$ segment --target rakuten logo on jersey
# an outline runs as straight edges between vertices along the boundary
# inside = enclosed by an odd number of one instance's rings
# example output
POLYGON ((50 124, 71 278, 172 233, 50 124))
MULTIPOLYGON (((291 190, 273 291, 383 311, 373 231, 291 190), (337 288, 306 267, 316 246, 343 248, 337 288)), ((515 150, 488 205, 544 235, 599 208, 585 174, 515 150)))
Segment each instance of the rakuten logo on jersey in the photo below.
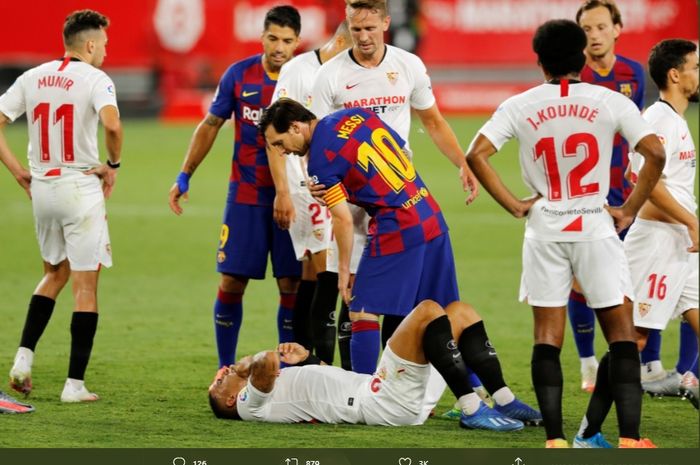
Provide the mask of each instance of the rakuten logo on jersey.
POLYGON ((242 114, 243 120, 253 124, 257 124, 260 120, 262 115, 262 108, 255 109, 248 106, 244 104, 242 114))
POLYGON ((348 109, 351 108, 361 107, 374 112, 374 113, 379 115, 390 112, 399 110, 401 106, 406 104, 406 96, 382 96, 380 97, 375 97, 358 99, 343 103, 344 108, 348 109))

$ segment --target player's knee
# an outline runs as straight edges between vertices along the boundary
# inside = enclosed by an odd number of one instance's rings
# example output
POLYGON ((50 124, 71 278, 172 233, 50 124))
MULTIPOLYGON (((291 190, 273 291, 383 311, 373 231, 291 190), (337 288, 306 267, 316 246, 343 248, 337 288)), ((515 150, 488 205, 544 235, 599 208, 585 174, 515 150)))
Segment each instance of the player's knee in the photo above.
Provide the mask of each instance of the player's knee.
POLYGON ((429 321, 431 321, 445 314, 445 310, 437 302, 427 299, 422 301, 417 305, 413 311, 415 314, 429 321))
POLYGON ((224 292, 229 293, 235 293, 240 294, 244 293, 247 284, 247 280, 248 279, 232 275, 221 273, 220 289, 224 292))
POLYGON ((460 323, 462 327, 467 327, 481 320, 480 316, 474 307, 465 302, 455 301, 450 304, 445 308, 445 312, 447 313, 450 320, 456 323, 460 323))
POLYGON ((297 292, 300 281, 299 277, 285 277, 283 278, 278 278, 277 281, 279 291, 283 294, 293 294, 297 292))
POLYGON ((350 321, 353 322, 362 320, 369 321, 379 321, 379 316, 375 314, 366 312, 363 310, 358 312, 354 311, 349 311, 348 313, 350 321))

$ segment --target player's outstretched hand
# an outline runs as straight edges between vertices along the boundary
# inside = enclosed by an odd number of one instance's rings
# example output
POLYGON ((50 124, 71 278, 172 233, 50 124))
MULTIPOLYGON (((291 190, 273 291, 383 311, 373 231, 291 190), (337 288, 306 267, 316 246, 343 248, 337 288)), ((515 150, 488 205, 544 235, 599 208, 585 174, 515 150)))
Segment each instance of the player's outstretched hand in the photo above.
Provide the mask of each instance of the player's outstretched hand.
POLYGON ((465 192, 470 192, 466 200, 466 205, 470 204, 475 200, 479 193, 479 184, 478 180, 471 170, 466 162, 459 168, 460 178, 465 192))
POLYGON ((625 229, 631 225, 634 220, 635 216, 634 214, 630 214, 624 207, 624 205, 620 207, 614 207, 607 205, 603 206, 613 218, 616 231, 618 234, 625 229))
POLYGON ((105 199, 109 199, 113 190, 114 186, 116 182, 117 172, 117 168, 113 168, 106 164, 103 164, 91 169, 84 172, 85 175, 97 175, 102 181, 102 186, 103 192, 105 199))
POLYGON ((543 197, 539 194, 538 194, 519 200, 516 208, 512 213, 514 217, 519 218, 523 218, 528 216, 530 210, 535 203, 543 197))
POLYGON ((688 227, 688 232, 692 245, 687 250, 688 252, 693 253, 698 253, 699 251, 698 237, 699 231, 698 224, 698 220, 696 217, 694 223, 688 227))
POLYGON ((181 197, 183 201, 187 201, 189 197, 188 191, 189 189, 189 179, 192 176, 184 172, 180 172, 175 183, 171 188, 169 192, 169 205, 171 209, 175 214, 180 215, 184 212, 179 203, 181 197))
POLYGON ((277 193, 273 202, 273 219, 281 229, 288 230, 296 218, 296 214, 293 203, 289 194, 285 193, 277 193))
POLYGON ((352 285, 351 278, 349 270, 344 270, 340 269, 338 275, 338 289, 341 297, 345 303, 349 306, 352 299, 352 285))
POLYGON ((277 349, 280 355, 280 359, 281 361, 290 365, 295 365, 305 360, 309 356, 309 351, 301 345, 297 343, 292 342, 280 343, 277 349))

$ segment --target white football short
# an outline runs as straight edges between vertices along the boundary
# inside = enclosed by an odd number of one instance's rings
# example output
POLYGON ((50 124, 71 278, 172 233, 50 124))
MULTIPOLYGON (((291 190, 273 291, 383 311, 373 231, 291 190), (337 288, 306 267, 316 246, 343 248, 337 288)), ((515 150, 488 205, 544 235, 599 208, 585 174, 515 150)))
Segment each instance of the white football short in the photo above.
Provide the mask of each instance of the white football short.
POLYGON ((419 425, 425 420, 422 416, 422 408, 431 371, 430 364, 420 364, 404 360, 396 355, 387 344, 379 362, 378 367, 370 382, 370 396, 363 397, 360 408, 366 424, 371 425, 399 426, 404 425, 419 425))
POLYGON ((698 254, 686 252, 691 244, 686 227, 682 225, 637 219, 630 229, 624 242, 624 246, 630 266, 632 281, 635 285, 634 320, 635 325, 640 327, 663 330, 671 319, 681 316, 685 311, 698 307, 698 254))
MULTIPOLYGON (((356 273, 367 242, 367 233, 369 220, 369 216, 364 209, 353 204, 348 204, 353 217, 353 223, 354 227, 353 236, 353 245, 349 268, 352 274, 356 273)), ((327 271, 338 273, 338 249, 336 241, 332 238, 327 255, 327 271)))
POLYGON ((289 232, 291 237, 297 260, 304 260, 308 252, 315 253, 328 249, 331 240, 332 228, 330 211, 312 197, 307 187, 303 158, 295 155, 288 158, 286 164, 287 177, 290 190, 290 194, 296 213, 296 219, 290 226, 289 232))
POLYGON ((520 289, 520 301, 527 301, 531 306, 546 307, 561 307, 567 305, 574 277, 578 280, 589 307, 594 308, 603 308, 623 304, 625 295, 633 301, 633 290, 631 283, 629 270, 622 243, 617 236, 584 242, 557 242, 541 241, 525 238, 523 245, 523 266, 520 289))
POLYGON ((35 221, 35 229, 43 261, 56 265, 68 258, 72 271, 96 271, 101 266, 110 267, 112 263, 110 241, 107 223, 104 198, 100 179, 94 175, 85 175, 81 171, 62 168, 47 171, 45 176, 33 176, 31 184, 32 202, 35 221))

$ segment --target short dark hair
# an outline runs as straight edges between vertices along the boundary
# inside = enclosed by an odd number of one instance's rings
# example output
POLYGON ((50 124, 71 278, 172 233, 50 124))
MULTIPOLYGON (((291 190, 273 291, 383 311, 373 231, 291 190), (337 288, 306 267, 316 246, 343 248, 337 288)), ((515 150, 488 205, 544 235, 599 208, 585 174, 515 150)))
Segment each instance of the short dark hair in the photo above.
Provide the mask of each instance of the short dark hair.
POLYGON ((274 7, 267 12, 264 21, 264 29, 268 30, 269 26, 272 24, 282 27, 288 27, 292 29, 298 37, 301 31, 301 19, 298 10, 292 6, 286 5, 274 7))
POLYGON ((66 17, 63 30, 63 36, 64 44, 68 46, 73 45, 76 37, 79 33, 88 30, 97 30, 108 27, 109 23, 109 19, 105 16, 93 10, 86 9, 74 11, 66 17))
POLYGON ((609 10, 612 20, 613 24, 623 27, 622 17, 619 9, 613 0, 586 0, 579 8, 576 14, 576 22, 580 24, 580 18, 584 12, 599 7, 603 7, 609 10))
POLYGON ((307 122, 317 119, 314 114, 301 104, 292 99, 286 98, 281 98, 265 109, 258 124, 259 131, 263 136, 267 128, 271 125, 277 133, 282 134, 288 131, 294 121, 307 122))
POLYGON ((571 20, 560 19, 548 21, 538 27, 532 41, 533 51, 537 54, 539 62, 545 71, 553 77, 565 76, 570 73, 579 73, 585 64, 585 57, 584 53, 587 43, 587 39, 583 29, 571 20))
POLYGON ((668 81, 668 71, 672 69, 679 69, 686 61, 687 55, 696 51, 697 47, 693 42, 683 39, 668 39, 657 43, 651 50, 648 62, 649 72, 653 80, 659 89, 663 90, 667 89, 668 81))
POLYGON ((225 419, 232 419, 236 420, 241 419, 236 410, 230 409, 223 409, 213 394, 209 391, 209 402, 211 409, 214 414, 216 418, 225 419))

